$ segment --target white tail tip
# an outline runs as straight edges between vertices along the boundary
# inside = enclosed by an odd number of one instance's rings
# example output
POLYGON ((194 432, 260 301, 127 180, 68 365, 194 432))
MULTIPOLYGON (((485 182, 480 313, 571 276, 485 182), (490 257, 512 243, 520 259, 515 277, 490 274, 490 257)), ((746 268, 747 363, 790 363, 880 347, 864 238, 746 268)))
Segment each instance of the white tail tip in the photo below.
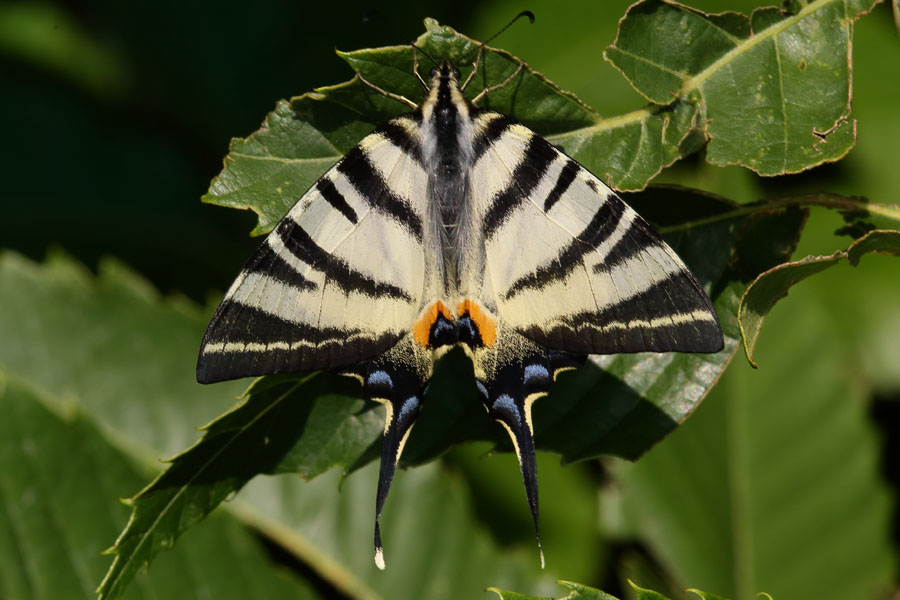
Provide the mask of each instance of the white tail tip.
POLYGON ((545 561, 544 554, 542 548, 539 548, 541 567, 542 571, 545 567, 545 561))
POLYGON ((383 549, 382 547, 377 547, 375 550, 374 560, 377 567, 381 570, 385 570, 385 565, 383 549))

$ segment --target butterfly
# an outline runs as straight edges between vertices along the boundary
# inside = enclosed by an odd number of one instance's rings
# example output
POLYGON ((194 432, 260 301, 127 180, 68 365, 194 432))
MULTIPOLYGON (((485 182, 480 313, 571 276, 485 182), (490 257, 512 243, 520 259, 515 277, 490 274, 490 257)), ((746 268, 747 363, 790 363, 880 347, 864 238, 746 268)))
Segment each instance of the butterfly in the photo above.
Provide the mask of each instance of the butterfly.
POLYGON ((364 138, 304 193, 250 258, 216 310, 202 341, 196 375, 202 383, 266 374, 337 368, 361 381, 364 396, 385 405, 385 422, 375 515, 375 563, 384 569, 379 519, 400 455, 421 407, 437 359, 459 345, 473 362, 475 387, 487 413, 508 432, 518 458, 538 544, 538 492, 531 410, 534 401, 548 394, 558 373, 581 366, 587 355, 640 352, 717 352, 725 343, 717 316, 707 294, 678 256, 644 220, 595 175, 510 116, 475 106, 484 94, 510 81, 486 89, 471 101, 464 96, 481 54, 466 81, 449 61, 436 62, 425 85, 427 97, 419 104, 375 88, 410 105, 413 111, 385 122, 364 138))

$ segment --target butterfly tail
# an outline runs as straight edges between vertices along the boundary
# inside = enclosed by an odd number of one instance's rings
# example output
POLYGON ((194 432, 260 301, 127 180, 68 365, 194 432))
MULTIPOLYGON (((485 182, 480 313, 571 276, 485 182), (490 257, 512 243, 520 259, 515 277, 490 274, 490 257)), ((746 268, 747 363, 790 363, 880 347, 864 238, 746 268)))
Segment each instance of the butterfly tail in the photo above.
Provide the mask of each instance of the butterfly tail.
POLYGON ((379 519, 393 479, 398 461, 420 410, 425 388, 430 377, 430 357, 416 348, 415 342, 404 340, 388 352, 367 364, 363 378, 365 396, 385 405, 385 425, 376 501, 374 536, 374 556, 376 565, 383 570, 385 566, 383 546, 381 540, 379 519))
POLYGON ((537 474, 535 450, 532 431, 530 424, 530 411, 523 397, 516 398, 507 394, 501 394, 490 401, 489 415, 499 422, 509 434, 517 455, 525 489, 527 501, 533 517, 536 539, 540 555, 542 569, 544 566, 544 559, 539 530, 539 504, 537 474))
POLYGON ((533 518, 537 543, 543 568, 544 560, 539 531, 539 506, 537 472, 531 413, 532 404, 538 399, 546 395, 552 384, 552 365, 546 351, 529 343, 516 334, 507 333, 502 337, 516 336, 515 343, 508 345, 501 339, 495 352, 484 358, 482 376, 478 382, 482 400, 490 416, 501 424, 510 436, 519 462, 527 499, 533 518), (514 346, 518 352, 503 351, 514 346))

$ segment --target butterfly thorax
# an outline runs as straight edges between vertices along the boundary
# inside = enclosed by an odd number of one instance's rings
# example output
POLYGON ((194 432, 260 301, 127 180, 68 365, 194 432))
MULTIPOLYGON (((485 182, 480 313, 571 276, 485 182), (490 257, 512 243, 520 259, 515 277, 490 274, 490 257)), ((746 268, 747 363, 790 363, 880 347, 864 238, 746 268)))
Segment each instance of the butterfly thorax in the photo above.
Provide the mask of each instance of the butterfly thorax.
POLYGON ((472 159, 473 127, 470 112, 474 109, 461 93, 458 70, 449 62, 443 62, 432 70, 428 96, 418 109, 422 120, 423 145, 423 162, 429 175, 427 189, 429 210, 432 214, 435 239, 440 245, 445 293, 453 295, 459 288, 461 251, 466 245, 464 221, 470 195, 470 183, 469 176, 472 159))

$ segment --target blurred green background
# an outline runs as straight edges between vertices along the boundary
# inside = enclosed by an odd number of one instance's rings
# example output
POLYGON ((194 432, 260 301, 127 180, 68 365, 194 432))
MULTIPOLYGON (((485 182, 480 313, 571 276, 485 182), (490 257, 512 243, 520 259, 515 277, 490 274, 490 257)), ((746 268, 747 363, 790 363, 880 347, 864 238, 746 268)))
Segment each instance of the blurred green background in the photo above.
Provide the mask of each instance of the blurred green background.
MULTIPOLYGON (((0 246, 42 261, 48 249, 60 248, 93 269, 103 255, 117 257, 162 290, 208 304, 224 291, 258 242, 248 237, 255 215, 201 204, 198 200, 221 167, 230 138, 251 134, 279 99, 348 79, 351 72, 332 51, 409 42, 422 31, 422 17, 431 16, 479 40, 488 37, 524 7, 538 15, 534 25, 519 23, 495 41, 608 117, 642 107, 643 101, 601 57, 630 2, 529 2, 451 3, 428 0, 382 4, 352 0, 337 5, 270 0, 252 2, 123 2, 101 1, 0 3, 0 129, 3 133, 0 246), (363 17, 375 8, 379 15, 365 23, 363 17)), ((688 586, 743 599, 765 590, 777 598, 888 598, 897 593, 900 504, 900 265, 894 257, 866 256, 858 268, 841 265, 799 285, 772 311, 755 355, 762 368, 754 372, 739 354, 711 395, 688 422, 634 466, 612 461, 559 467, 553 455, 541 455, 542 526, 551 575, 580 581, 626 595, 625 577, 677 596, 688 586)), ((742 202, 803 192, 829 191, 896 204, 900 186, 900 45, 889 6, 882 4, 857 24, 854 42, 853 115, 858 121, 858 145, 844 160, 797 175, 764 180, 739 167, 708 167, 699 155, 665 170, 656 181, 699 187, 742 202)), ((486 447, 461 447, 442 462, 442 470, 459 477, 477 522, 503 549, 531 548, 531 529, 514 456, 483 458, 486 447)), ((841 224, 839 216, 814 209, 796 257, 834 252, 850 242, 832 234, 841 224)), ((691 0, 700 9, 752 11, 756 2, 691 0)), ((275 545, 267 545, 275 559, 318 582, 315 569, 296 564, 275 545)), ((319 581, 320 594, 339 598, 327 582, 319 581)), ((465 597, 480 597, 482 584, 465 597)))

